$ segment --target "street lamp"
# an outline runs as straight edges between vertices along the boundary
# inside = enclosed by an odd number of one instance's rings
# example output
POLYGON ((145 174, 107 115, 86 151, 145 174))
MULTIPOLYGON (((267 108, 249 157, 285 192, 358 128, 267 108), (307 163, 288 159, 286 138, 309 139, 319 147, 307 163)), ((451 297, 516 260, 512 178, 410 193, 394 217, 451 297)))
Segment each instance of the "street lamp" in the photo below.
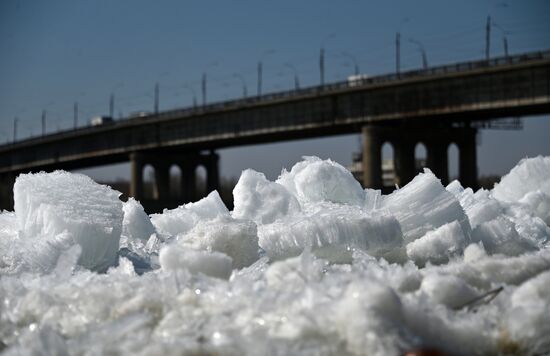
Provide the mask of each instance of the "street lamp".
POLYGON ((320 50, 319 64, 320 72, 320 85, 324 85, 325 71, 325 43, 330 39, 335 37, 335 33, 332 33, 324 38, 322 42, 321 41, 320 50))
POLYGON ((491 22, 492 26, 500 30, 502 36, 503 42, 503 47, 505 56, 507 59, 509 55, 508 50, 508 45, 507 34, 509 34, 508 32, 504 30, 501 26, 494 22, 491 22))
POLYGON ((422 59, 423 69, 427 69, 428 65, 426 52, 424 47, 422 43, 421 42, 411 38, 410 37, 409 42, 410 42, 417 45, 421 53, 422 59))
POLYGON ((112 119, 114 117, 115 101, 115 92, 116 90, 121 88, 124 87, 124 82, 119 82, 111 91, 111 93, 109 101, 109 115, 112 119))
POLYGON ((257 95, 260 96, 262 92, 262 83, 263 67, 263 63, 262 63, 265 57, 269 55, 273 54, 277 51, 271 49, 264 52, 263 53, 258 62, 257 69, 257 95))
POLYGON ((73 104, 73 119, 74 129, 76 129, 78 125, 79 107, 78 99, 85 95, 85 92, 80 92, 80 93, 75 100, 73 104))
POLYGON ((13 124, 13 142, 15 143, 17 139, 17 125, 19 120, 18 117, 14 117, 13 124))
POLYGON ((155 85, 154 94, 154 113, 155 115, 158 114, 159 110, 159 85, 158 81, 155 85))
POLYGON ((359 75, 360 69, 359 71, 359 66, 355 56, 352 55, 346 52, 342 52, 342 54, 341 55, 350 59, 351 59, 354 64, 354 75, 357 76, 359 75))
POLYGON ((400 72, 400 58, 401 60, 400 52, 400 41, 402 25, 408 22, 410 18, 404 17, 401 21, 399 25, 398 30, 396 33, 395 43, 396 49, 396 73, 399 74, 400 72))
POLYGON ((299 79, 296 68, 291 64, 289 63, 284 63, 284 66, 292 70, 294 74, 294 82, 295 90, 299 90, 300 86, 299 81, 299 79))
POLYGON ((214 67, 218 65, 218 61, 214 61, 207 66, 205 70, 202 74, 201 83, 202 99, 202 103, 203 107, 206 106, 207 96, 207 70, 212 67, 214 67))
POLYGON ((197 99, 196 92, 193 87, 188 84, 184 84, 183 87, 184 88, 190 91, 192 95, 193 104, 193 108, 196 108, 197 106, 197 99))
POLYGON ((234 72, 233 77, 238 78, 241 82, 243 89, 243 98, 246 98, 247 96, 247 87, 245 79, 241 74, 235 73, 234 72))
POLYGON ((44 136, 46 132, 46 119, 47 111, 45 110, 50 107, 52 107, 50 106, 56 103, 54 101, 50 101, 46 106, 46 107, 47 108, 42 110, 41 115, 41 122, 42 132, 42 136, 44 136))

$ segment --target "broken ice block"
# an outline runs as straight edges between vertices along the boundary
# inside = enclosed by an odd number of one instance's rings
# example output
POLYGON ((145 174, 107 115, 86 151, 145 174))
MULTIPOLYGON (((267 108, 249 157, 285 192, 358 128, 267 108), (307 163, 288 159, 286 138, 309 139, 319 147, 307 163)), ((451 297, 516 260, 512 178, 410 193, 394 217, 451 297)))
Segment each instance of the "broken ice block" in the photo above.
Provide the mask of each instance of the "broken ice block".
POLYGON ((86 268, 96 271, 104 271, 116 262, 123 217, 122 203, 119 199, 120 193, 106 186, 95 183, 92 179, 84 175, 60 171, 50 173, 22 174, 17 178, 14 187, 14 194, 15 210, 18 228, 25 239, 33 239, 38 238, 53 241, 62 234, 68 234, 73 241, 81 246, 82 250, 78 263, 86 268))

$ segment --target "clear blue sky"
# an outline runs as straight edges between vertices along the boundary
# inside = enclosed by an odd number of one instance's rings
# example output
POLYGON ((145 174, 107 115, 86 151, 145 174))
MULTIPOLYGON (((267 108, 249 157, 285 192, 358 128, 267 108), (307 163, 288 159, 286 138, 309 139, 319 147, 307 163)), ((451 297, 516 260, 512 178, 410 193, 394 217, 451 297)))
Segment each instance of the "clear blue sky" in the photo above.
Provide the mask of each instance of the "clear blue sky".
MULTIPOLYGON (((264 92, 288 89, 293 86, 292 72, 283 63, 291 63, 297 69, 302 85, 315 84, 319 81, 318 58, 320 46, 323 42, 326 50, 327 81, 342 80, 354 70, 344 51, 355 57, 363 73, 378 74, 394 71, 394 41, 396 30, 402 33, 402 69, 421 67, 421 58, 416 46, 407 39, 412 38, 424 43, 430 65, 482 58, 484 54, 485 22, 489 13, 500 28, 493 27, 491 55, 502 55, 502 30, 506 31, 511 54, 550 48, 550 2, 546 0, 469 0, 463 1, 425 0, 330 1, 326 0, 233 1, 69 0, 29 1, 1 0, 0 8, 0 143, 12 138, 13 117, 19 117, 18 137, 40 134, 40 111, 47 110, 47 132, 72 126, 73 102, 79 101, 81 124, 91 116, 108 113, 109 93, 115 92, 115 115, 153 110, 153 86, 159 81, 161 110, 191 105, 193 89, 200 98, 200 78, 203 71, 208 72, 208 101, 216 101, 236 97, 242 94, 242 85, 234 73, 244 76, 250 94, 256 92, 256 63, 263 56, 264 68, 264 92)), ((359 149, 358 135, 222 150, 222 174, 237 177, 242 169, 251 167, 275 177, 283 166, 288 167, 304 154, 314 154, 349 164, 352 152, 359 149)), ((481 174, 504 173, 523 156, 550 153, 550 116, 525 119, 525 130, 518 132, 483 131, 479 148, 479 166, 481 174)), ((94 178, 105 179, 130 176, 127 164, 106 169, 87 170, 94 178)))

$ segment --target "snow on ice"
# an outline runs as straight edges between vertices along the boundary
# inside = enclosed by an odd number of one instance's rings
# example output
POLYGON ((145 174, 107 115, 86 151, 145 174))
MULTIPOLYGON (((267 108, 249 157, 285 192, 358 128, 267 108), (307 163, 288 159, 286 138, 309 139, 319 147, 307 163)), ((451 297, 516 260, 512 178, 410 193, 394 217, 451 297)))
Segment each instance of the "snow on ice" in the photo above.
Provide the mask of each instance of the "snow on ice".
POLYGON ((215 191, 200 201, 148 216, 138 201, 121 202, 117 192, 82 175, 61 172, 19 175, 14 188, 15 212, 0 212, 0 350, 5 355, 36 354, 75 355, 115 354, 166 355, 197 354, 252 355, 264 354, 337 355, 398 355, 410 350, 435 349, 448 354, 550 354, 550 157, 525 158, 491 190, 463 188, 457 180, 446 187, 427 169, 410 183, 386 196, 375 190, 362 188, 347 170, 333 161, 306 157, 272 183, 261 173, 245 169, 234 191, 234 211, 229 211, 215 191))

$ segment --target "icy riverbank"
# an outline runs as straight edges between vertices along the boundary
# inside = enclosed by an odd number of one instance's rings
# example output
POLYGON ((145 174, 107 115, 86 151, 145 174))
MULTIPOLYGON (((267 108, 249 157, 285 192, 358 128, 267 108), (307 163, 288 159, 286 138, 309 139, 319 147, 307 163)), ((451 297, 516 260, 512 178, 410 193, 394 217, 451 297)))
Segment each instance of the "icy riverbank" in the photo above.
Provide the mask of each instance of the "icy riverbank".
POLYGON ((335 162, 308 157, 273 182, 253 170, 244 171, 234 191, 234 211, 228 211, 216 192, 197 202, 147 217, 138 201, 119 202, 118 193, 83 176, 62 172, 21 175, 14 186, 15 212, 0 213, 0 349, 7 355, 27 354, 33 351, 56 355, 122 353, 150 355, 210 354, 397 355, 412 349, 432 347, 451 354, 550 354, 550 176, 550 156, 522 160, 492 191, 464 189, 457 180, 445 188, 430 171, 420 174, 410 183, 386 197, 376 190, 363 190, 349 172, 335 162))

